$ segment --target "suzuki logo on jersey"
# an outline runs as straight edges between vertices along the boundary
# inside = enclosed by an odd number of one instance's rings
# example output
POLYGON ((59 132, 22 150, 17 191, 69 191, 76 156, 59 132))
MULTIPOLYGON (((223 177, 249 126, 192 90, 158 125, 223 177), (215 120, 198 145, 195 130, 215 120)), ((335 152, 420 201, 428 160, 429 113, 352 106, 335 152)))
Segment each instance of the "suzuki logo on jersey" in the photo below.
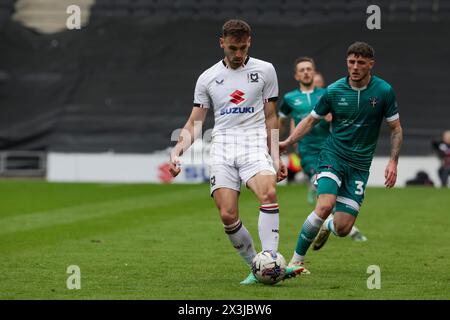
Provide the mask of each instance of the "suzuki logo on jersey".
POLYGON ((229 101, 237 105, 246 100, 242 97, 246 94, 245 93, 239 90, 235 90, 230 96, 233 98, 229 101))
POLYGON ((254 107, 231 107, 233 108, 224 109, 220 110, 220 115, 231 114, 251 113, 254 113, 254 107))
MULTIPOLYGON (((226 109, 224 108, 220 110, 220 115, 231 114, 253 113, 254 113, 254 107, 231 107, 226 109)), ((246 99, 242 97, 246 94, 245 93, 239 90, 235 90, 230 96, 233 98, 229 101, 237 105, 241 103, 246 100, 246 99)))

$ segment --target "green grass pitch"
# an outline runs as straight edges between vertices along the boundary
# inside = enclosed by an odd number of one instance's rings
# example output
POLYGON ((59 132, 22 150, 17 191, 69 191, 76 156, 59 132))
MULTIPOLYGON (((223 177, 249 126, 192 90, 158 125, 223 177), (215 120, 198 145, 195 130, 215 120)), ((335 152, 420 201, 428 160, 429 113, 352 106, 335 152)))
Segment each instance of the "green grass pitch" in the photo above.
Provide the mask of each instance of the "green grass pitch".
MULTIPOLYGON (((60 184, 37 181, 0 181, 0 299, 349 299, 450 299, 450 190, 418 188, 386 190, 382 188, 368 188, 357 225, 370 240, 364 243, 356 243, 347 238, 331 237, 325 247, 319 251, 309 251, 306 262, 312 274, 285 281, 273 286, 243 286, 238 283, 247 276, 248 270, 232 247, 225 234, 207 185, 60 184), (78 265, 81 271, 81 290, 68 290, 65 284, 70 275, 66 271, 69 265, 78 265), (378 265, 381 271, 381 289, 368 290, 367 284, 369 265, 378 265)), ((301 225, 312 209, 306 202, 306 188, 302 186, 279 186, 278 193, 280 208, 280 251, 288 261, 291 257, 301 225)), ((258 250, 260 245, 257 233, 258 202, 248 190, 243 190, 240 201, 240 217, 252 234, 258 250)))

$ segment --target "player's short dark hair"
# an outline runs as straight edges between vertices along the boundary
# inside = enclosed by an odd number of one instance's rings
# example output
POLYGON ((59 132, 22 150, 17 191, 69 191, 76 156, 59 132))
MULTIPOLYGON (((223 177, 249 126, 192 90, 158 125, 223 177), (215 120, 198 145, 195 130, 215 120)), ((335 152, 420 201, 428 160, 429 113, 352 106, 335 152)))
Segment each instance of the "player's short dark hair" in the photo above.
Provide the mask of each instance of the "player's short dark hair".
POLYGON ((224 38, 228 36, 230 36, 237 39, 241 39, 245 37, 249 37, 251 34, 251 28, 248 23, 242 20, 234 19, 232 19, 225 22, 222 28, 222 37, 224 38))
POLYGON ((347 52, 347 57, 352 54, 356 56, 360 56, 364 58, 374 58, 375 53, 373 47, 368 44, 364 42, 355 42, 349 46, 347 52))
POLYGON ((315 69, 316 67, 314 59, 310 57, 304 56, 303 57, 299 57, 295 60, 294 65, 294 72, 298 71, 297 70, 297 65, 302 62, 308 62, 312 63, 313 68, 315 69))

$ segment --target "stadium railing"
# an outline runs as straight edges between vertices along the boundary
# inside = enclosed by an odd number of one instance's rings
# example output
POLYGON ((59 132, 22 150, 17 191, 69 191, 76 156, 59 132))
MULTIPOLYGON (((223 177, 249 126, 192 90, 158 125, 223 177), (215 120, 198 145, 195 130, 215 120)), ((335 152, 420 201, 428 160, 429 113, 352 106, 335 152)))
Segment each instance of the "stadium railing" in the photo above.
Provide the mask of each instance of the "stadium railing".
POLYGON ((0 177, 46 177, 46 169, 47 165, 46 161, 47 157, 46 153, 41 151, 0 151, 0 177))

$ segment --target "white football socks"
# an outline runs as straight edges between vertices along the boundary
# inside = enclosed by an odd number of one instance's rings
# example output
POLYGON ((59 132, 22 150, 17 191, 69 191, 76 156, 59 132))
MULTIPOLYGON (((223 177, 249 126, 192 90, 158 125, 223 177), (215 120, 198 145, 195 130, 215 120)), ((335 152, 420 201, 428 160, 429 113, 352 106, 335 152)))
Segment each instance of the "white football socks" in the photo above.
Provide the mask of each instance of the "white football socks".
POLYGON ((353 226, 349 234, 350 237, 352 237, 356 235, 356 234, 360 232, 358 228, 355 226, 353 226))
POLYGON ((251 235, 239 219, 236 222, 230 225, 224 225, 225 232, 226 232, 234 248, 238 251, 240 255, 250 267, 252 260, 256 254, 255 248, 253 242, 251 235))
POLYGON ((279 207, 277 203, 273 203, 271 204, 262 204, 260 207, 260 211, 258 223, 258 228, 259 236, 262 246, 263 251, 267 250, 271 250, 277 252, 279 243, 279 207))
POLYGON ((323 225, 324 229, 329 231, 333 233, 334 235, 338 235, 337 234, 335 230, 334 223, 333 217, 334 218, 333 214, 330 214, 325 221, 323 225))

